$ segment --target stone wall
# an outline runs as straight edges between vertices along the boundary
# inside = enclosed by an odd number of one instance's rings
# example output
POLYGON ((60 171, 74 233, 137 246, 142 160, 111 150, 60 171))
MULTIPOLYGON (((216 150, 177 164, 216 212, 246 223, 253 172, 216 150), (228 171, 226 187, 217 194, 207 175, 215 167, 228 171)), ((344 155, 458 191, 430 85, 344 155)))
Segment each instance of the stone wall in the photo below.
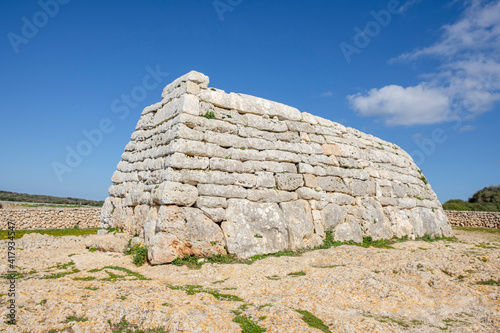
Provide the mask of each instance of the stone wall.
POLYGON ((408 236, 413 237, 451 235, 451 227, 433 190, 408 154, 398 146, 370 135, 283 104, 243 94, 229 93, 208 86, 209 77, 197 72, 190 72, 165 87, 160 102, 145 108, 117 167, 101 216, 104 226, 120 227, 132 234, 140 235, 149 249, 151 263, 164 263, 188 254, 205 255, 230 252, 241 257, 311 247, 321 244, 326 231, 332 231, 336 240, 361 242, 363 237, 370 236, 374 239, 408 236))
POLYGON ((446 210, 445 212, 452 226, 471 227, 478 227, 493 228, 500 229, 500 212, 487 212, 465 211, 452 211, 446 210))
POLYGON ((21 208, 17 207, 13 209, 9 208, 0 209, 0 230, 4 230, 8 229, 8 222, 15 222, 15 230, 38 229, 48 229, 73 228, 76 224, 80 229, 95 228, 99 227, 101 223, 100 218, 101 208, 21 208))

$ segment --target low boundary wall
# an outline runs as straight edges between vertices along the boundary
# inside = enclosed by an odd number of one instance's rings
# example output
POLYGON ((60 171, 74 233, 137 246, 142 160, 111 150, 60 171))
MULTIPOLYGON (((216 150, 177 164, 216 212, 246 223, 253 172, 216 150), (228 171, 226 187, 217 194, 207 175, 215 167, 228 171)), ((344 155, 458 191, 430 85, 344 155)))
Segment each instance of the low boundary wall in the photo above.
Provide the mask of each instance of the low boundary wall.
POLYGON ((36 208, 12 209, 0 209, 0 229, 4 230, 8 229, 8 222, 14 222, 16 230, 73 228, 77 225, 79 229, 95 228, 100 227, 101 223, 100 218, 101 208, 40 208, 36 208))
POLYGON ((480 227, 500 229, 500 212, 489 212, 467 211, 452 211, 446 210, 445 212, 452 226, 471 227, 480 227))

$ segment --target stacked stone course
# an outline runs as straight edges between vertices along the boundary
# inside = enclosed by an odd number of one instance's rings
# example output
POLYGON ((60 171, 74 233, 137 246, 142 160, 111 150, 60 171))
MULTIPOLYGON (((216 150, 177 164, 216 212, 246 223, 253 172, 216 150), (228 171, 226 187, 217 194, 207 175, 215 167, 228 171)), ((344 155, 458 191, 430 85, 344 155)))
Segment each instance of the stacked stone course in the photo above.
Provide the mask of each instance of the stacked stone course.
POLYGON ((447 210, 445 212, 452 226, 469 227, 482 227, 487 228, 500 229, 500 212, 490 212, 468 211, 451 211, 447 210))
POLYGON ((98 228, 101 223, 100 218, 101 208, 42 208, 21 208, 14 206, 6 206, 4 209, 0 209, 0 229, 3 230, 9 229, 8 222, 13 222, 16 230, 50 229, 73 228, 76 224, 81 229, 94 228, 98 228))
POLYGON ((258 254, 313 247, 322 243, 326 231, 332 231, 336 240, 361 242, 364 235, 376 239, 407 236, 411 237, 451 235, 450 225, 434 192, 408 154, 396 145, 353 129, 279 103, 243 94, 229 93, 208 86, 209 77, 197 72, 190 72, 165 87, 160 102, 145 108, 117 167, 101 216, 103 226, 121 227, 127 232, 140 235, 148 247, 151 263, 164 263, 185 255, 207 255, 230 252, 244 258, 258 254))

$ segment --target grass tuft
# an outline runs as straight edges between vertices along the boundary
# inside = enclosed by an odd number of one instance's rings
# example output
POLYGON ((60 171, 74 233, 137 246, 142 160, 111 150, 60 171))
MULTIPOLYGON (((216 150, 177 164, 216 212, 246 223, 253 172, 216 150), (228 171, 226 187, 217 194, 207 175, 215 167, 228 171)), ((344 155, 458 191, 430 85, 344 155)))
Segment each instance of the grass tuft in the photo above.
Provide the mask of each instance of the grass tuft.
POLYGON ((294 310, 297 312, 302 315, 302 320, 306 323, 311 327, 316 328, 326 333, 331 333, 331 332, 327 326, 323 323, 324 322, 309 312, 305 310, 294 310))
POLYGON ((229 294, 222 294, 215 290, 207 289, 202 286, 198 285, 186 285, 182 286, 174 285, 167 285, 168 289, 185 291, 187 295, 193 295, 199 293, 207 293, 211 295, 215 298, 219 300, 226 301, 233 301, 244 302, 241 298, 237 296, 229 294))

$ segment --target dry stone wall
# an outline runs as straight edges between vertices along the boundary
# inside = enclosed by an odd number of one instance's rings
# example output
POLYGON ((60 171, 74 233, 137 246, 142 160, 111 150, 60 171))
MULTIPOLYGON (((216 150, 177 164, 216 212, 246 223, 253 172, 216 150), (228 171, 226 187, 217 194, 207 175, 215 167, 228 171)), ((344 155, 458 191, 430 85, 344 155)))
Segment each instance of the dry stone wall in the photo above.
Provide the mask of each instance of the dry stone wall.
POLYGON ((8 222, 14 222, 16 230, 48 229, 73 228, 76 224, 80 229, 94 228, 98 228, 101 223, 100 218, 101 208, 19 208, 11 205, 12 208, 8 208, 0 209, 0 229, 4 230, 8 229, 8 222))
POLYGON ((451 225, 455 226, 468 227, 480 227, 489 228, 500 229, 500 212, 487 212, 465 211, 451 211, 447 210, 445 212, 449 220, 451 225))
POLYGON ((248 95, 225 92, 208 86, 209 77, 197 72, 190 72, 165 87, 160 102, 145 108, 117 167, 101 215, 103 226, 121 227, 127 232, 140 235, 149 249, 149 258, 152 263, 165 263, 185 255, 209 255, 228 252, 244 258, 259 254, 313 247, 321 244, 327 231, 331 231, 336 240, 361 242, 364 235, 376 239, 407 236, 413 237, 451 235, 450 225, 434 192, 408 154, 396 145, 356 130, 283 104, 248 95))

